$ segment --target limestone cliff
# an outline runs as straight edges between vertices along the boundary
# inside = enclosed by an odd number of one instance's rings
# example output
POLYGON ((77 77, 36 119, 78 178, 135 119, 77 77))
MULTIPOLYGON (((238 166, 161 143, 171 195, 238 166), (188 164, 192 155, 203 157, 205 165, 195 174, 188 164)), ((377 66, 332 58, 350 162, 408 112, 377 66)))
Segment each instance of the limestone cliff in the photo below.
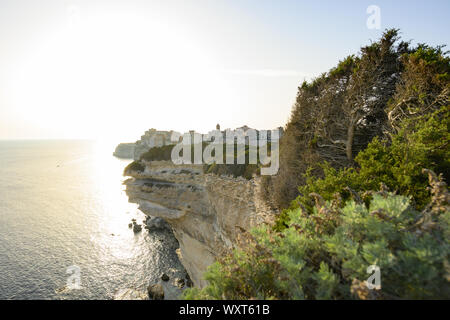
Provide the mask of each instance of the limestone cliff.
POLYGON ((207 267, 226 249, 234 246, 239 233, 265 221, 272 219, 274 213, 260 200, 259 185, 259 177, 250 180, 208 174, 204 174, 201 166, 191 165, 175 165, 169 161, 155 161, 145 163, 145 172, 127 172, 132 178, 125 181, 126 191, 130 201, 138 204, 141 211, 148 215, 164 218, 171 226, 180 245, 179 256, 194 284, 199 287, 203 287, 206 283, 202 276, 207 267))
POLYGON ((126 159, 133 159, 134 157, 135 150, 136 144, 134 143, 120 143, 116 148, 113 154, 116 157, 126 159))

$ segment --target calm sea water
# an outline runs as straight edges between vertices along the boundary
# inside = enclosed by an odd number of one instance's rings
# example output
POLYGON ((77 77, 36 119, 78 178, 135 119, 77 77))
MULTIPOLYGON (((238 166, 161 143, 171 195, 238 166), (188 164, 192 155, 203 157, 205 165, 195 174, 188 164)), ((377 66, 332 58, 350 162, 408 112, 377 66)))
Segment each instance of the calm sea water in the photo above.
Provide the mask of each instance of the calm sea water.
POLYGON ((112 299, 118 291, 129 288, 144 290, 148 284, 157 281, 162 272, 183 270, 175 254, 176 241, 164 232, 134 234, 127 226, 133 217, 140 223, 145 217, 134 205, 129 203, 124 191, 122 171, 128 162, 111 156, 114 146, 85 141, 0 141, 0 299, 112 299), (80 268, 81 290, 68 290, 66 284, 70 274, 66 273, 70 265, 80 268))

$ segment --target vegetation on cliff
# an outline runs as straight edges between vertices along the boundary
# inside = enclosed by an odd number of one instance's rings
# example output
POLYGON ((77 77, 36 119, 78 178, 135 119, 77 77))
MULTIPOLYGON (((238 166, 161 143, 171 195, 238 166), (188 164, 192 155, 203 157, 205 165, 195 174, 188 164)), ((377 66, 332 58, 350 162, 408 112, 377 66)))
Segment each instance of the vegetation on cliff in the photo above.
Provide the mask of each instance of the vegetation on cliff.
MULTIPOLYGON (((260 174, 259 153, 258 154, 259 147, 256 147, 257 157, 257 164, 250 164, 249 157, 250 148, 247 144, 243 148, 245 155, 245 164, 238 164, 238 147, 236 143, 234 147, 233 164, 226 164, 226 145, 223 146, 223 164, 212 163, 212 164, 203 164, 203 171, 206 173, 210 173, 218 175, 224 175, 236 177, 243 177, 249 180, 253 178, 254 175, 260 174)), ((141 155, 140 159, 131 163, 124 171, 125 176, 131 171, 142 172, 145 168, 142 161, 172 161, 171 154, 175 145, 167 145, 160 147, 153 147, 141 155)), ((191 146, 191 160, 193 163, 194 157, 194 150, 195 146, 191 146)), ((202 153, 208 145, 208 143, 203 143, 202 147, 202 153)), ((270 142, 268 145, 268 153, 270 156, 270 142)), ((212 155, 215 155, 213 151, 212 155)))
POLYGON ((272 178, 265 178, 264 185, 267 199, 281 211, 275 225, 263 225, 244 235, 238 247, 211 266, 205 276, 210 284, 203 289, 188 289, 183 296, 190 299, 345 299, 450 298, 450 198, 447 185, 450 169, 449 125, 450 99, 450 59, 441 47, 431 47, 421 44, 414 48, 399 39, 397 30, 387 30, 379 41, 362 48, 360 54, 347 57, 334 68, 310 83, 303 83, 299 88, 297 99, 280 145, 280 173, 272 178), (369 276, 366 269, 373 264, 381 268, 382 290, 369 290, 364 282, 369 276))
POLYGON ((191 299, 401 299, 450 298, 449 273, 448 259, 450 254, 450 195, 444 182, 436 177, 432 171, 428 171, 433 197, 429 205, 421 212, 414 209, 407 197, 383 191, 370 193, 371 200, 365 203, 357 195, 343 207, 340 197, 327 202, 317 194, 310 194, 317 200, 312 213, 300 208, 290 210, 288 226, 282 232, 275 232, 270 226, 264 225, 245 235, 240 247, 211 266, 204 277, 210 282, 203 290, 193 288, 185 291, 184 298, 191 299), (381 273, 381 290, 369 290, 364 282, 369 276, 366 269, 372 265, 379 266, 381 273))
POLYGON ((166 145, 164 146, 151 148, 148 151, 141 155, 141 160, 150 161, 170 161, 171 159, 171 154, 173 149, 175 145, 166 145))
MULTIPOLYGON (((205 165, 205 173, 213 173, 219 175, 230 175, 234 177, 243 177, 248 180, 251 180, 255 175, 259 175, 261 166, 259 156, 259 145, 252 150, 256 152, 256 164, 250 164, 250 149, 249 145, 244 145, 243 150, 245 160, 245 164, 238 164, 239 153, 238 152, 238 146, 239 145, 235 144, 234 149, 233 164, 226 164, 226 145, 223 146, 223 164, 219 164, 215 163, 207 165, 205 165)), ((270 156, 271 145, 270 142, 267 145, 268 155, 270 156)))
POLYGON ((450 86, 450 59, 441 47, 431 47, 421 44, 413 48, 406 42, 400 40, 396 29, 386 31, 380 40, 362 48, 360 54, 347 57, 334 68, 309 83, 303 83, 298 90, 297 98, 280 144, 280 170, 278 175, 266 181, 267 196, 273 205, 281 209, 289 207, 291 202, 300 194, 298 187, 307 184, 307 172, 315 177, 324 177, 323 163, 326 161, 330 167, 337 169, 353 167, 357 168, 360 164, 355 161, 355 156, 366 147, 376 136, 384 143, 390 143, 392 135, 402 129, 405 136, 415 129, 407 126, 403 120, 419 117, 449 106, 450 86))
MULTIPOLYGON (((300 195, 291 204, 290 208, 297 208, 302 205, 310 213, 314 205, 314 200, 309 194, 314 193, 319 194, 326 200, 332 200, 337 193, 345 201, 351 198, 352 192, 356 191, 361 192, 376 190, 382 182, 388 189, 409 197, 413 206, 420 210, 430 201, 431 195, 426 177, 421 173, 422 168, 428 168, 443 174, 445 181, 449 181, 450 175, 450 108, 446 106, 435 112, 421 116, 405 119, 398 132, 392 135, 390 141, 386 139, 374 138, 367 148, 359 153, 355 159, 357 167, 352 167, 340 169, 335 169, 327 163, 322 164, 323 178, 315 176, 312 169, 304 175, 306 183, 298 188, 300 195)), ((287 210, 283 210, 277 220, 276 229, 280 230, 285 227, 288 217, 287 210)))

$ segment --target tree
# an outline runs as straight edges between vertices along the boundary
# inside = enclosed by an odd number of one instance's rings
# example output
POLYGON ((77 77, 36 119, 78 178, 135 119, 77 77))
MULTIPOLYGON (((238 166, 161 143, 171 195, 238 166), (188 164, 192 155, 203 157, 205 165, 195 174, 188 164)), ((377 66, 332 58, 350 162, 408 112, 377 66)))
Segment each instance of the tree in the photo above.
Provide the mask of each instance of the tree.
POLYGON ((432 48, 422 44, 412 49, 408 42, 400 41, 398 29, 391 29, 384 32, 380 40, 362 48, 360 54, 347 57, 327 73, 323 74, 309 83, 305 82, 298 88, 297 98, 280 144, 280 173, 264 183, 271 195, 269 201, 275 207, 286 208, 299 194, 295 187, 306 184, 304 174, 309 170, 312 176, 323 177, 323 171, 319 165, 325 161, 334 169, 358 167, 353 158, 370 143, 374 137, 389 141, 398 130, 403 119, 431 113, 449 104, 450 84, 450 59, 441 47, 432 48))
POLYGON ((399 129, 399 125, 403 119, 417 116, 432 112, 441 108, 442 106, 450 104, 450 57, 448 57, 448 52, 443 52, 443 46, 431 47, 424 44, 419 44, 417 48, 411 52, 403 55, 401 60, 404 67, 404 71, 399 82, 398 82, 395 95, 388 105, 387 111, 391 132, 395 132, 399 129))

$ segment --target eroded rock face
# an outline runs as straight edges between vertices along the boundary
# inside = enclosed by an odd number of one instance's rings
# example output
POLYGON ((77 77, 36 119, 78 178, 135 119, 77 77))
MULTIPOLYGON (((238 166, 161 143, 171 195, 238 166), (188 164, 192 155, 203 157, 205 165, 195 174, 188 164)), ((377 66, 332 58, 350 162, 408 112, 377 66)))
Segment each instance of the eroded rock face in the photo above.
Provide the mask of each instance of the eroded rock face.
POLYGON ((180 245, 179 256, 195 286, 202 287, 207 284, 202 276, 207 267, 226 250, 234 246, 238 236, 244 230, 248 230, 252 227, 264 222, 269 222, 274 216, 273 212, 261 201, 259 189, 259 177, 249 181, 243 178, 221 177, 211 174, 204 174, 201 166, 191 165, 176 165, 168 161, 153 161, 146 164, 146 168, 143 173, 133 172, 129 173, 132 178, 125 181, 126 191, 130 201, 139 204, 139 209, 147 215, 163 218, 171 227, 180 245))

